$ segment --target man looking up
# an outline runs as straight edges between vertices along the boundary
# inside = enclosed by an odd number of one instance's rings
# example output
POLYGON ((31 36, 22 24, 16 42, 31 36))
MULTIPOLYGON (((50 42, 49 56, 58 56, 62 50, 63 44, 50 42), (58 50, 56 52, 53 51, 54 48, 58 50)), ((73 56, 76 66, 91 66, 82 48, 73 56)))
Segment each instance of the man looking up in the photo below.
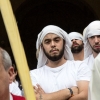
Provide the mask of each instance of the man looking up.
POLYGON ((84 48, 83 37, 80 33, 76 32, 71 32, 70 31, 69 36, 72 42, 71 50, 73 54, 74 58, 74 60, 81 60, 81 62, 84 58, 84 48))

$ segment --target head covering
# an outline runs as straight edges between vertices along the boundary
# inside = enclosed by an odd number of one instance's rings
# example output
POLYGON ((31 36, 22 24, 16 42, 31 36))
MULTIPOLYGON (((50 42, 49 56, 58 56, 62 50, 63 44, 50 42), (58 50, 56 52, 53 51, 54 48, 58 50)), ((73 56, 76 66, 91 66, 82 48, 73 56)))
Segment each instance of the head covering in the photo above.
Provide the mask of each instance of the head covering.
POLYGON ((75 32, 71 32, 70 31, 69 36, 71 40, 75 39, 82 40, 83 42, 83 37, 81 33, 75 32))
POLYGON ((100 21, 96 20, 98 21, 94 21, 89 24, 84 30, 83 32, 84 46, 84 59, 85 59, 90 55, 92 54, 92 49, 88 41, 88 38, 96 35, 100 35, 100 21))
POLYGON ((49 25, 45 27, 44 27, 42 31, 38 34, 38 36, 36 44, 36 48, 37 50, 40 49, 38 57, 38 61, 37 68, 39 68, 45 65, 47 61, 47 58, 44 53, 41 47, 41 44, 45 36, 49 33, 53 33, 59 36, 65 40, 65 46, 64 55, 65 59, 72 60, 74 59, 72 53, 71 52, 71 48, 70 50, 71 44, 72 44, 70 39, 69 38, 68 34, 63 30, 59 27, 54 25, 49 25))

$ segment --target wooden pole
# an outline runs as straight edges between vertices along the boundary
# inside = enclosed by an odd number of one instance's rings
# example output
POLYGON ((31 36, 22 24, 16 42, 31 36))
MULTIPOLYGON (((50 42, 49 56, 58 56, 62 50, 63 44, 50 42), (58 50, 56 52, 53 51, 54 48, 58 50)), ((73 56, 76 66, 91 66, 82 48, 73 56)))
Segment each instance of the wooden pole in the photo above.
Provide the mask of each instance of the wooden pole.
POLYGON ((19 33, 15 19, 11 5, 9 0, 0 0, 0 8, 3 19, 5 25, 9 40, 12 50, 14 57, 17 67, 19 75, 22 85, 23 89, 24 89, 24 93, 26 98, 26 100, 36 100, 35 97, 34 91, 33 90, 35 89, 33 89, 29 73, 28 65, 26 59, 22 43, 20 37, 19 33))

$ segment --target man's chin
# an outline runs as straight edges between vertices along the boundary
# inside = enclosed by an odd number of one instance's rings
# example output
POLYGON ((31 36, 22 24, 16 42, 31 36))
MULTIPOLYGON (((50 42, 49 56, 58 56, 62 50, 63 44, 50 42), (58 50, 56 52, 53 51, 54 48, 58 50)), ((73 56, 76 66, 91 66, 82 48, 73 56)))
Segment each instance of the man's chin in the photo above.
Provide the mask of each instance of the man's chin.
POLYGON ((96 53, 100 53, 100 49, 94 49, 95 54, 96 53))

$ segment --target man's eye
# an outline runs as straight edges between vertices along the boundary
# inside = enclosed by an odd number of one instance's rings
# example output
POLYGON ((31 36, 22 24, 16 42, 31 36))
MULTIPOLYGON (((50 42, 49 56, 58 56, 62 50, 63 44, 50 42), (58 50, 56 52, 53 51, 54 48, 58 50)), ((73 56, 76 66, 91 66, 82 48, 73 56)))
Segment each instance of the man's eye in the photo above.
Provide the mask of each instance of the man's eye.
POLYGON ((92 39, 95 37, 93 36, 89 37, 92 39))
POLYGON ((54 41, 60 41, 58 39, 54 41))
POLYGON ((51 42, 49 41, 45 41, 46 44, 49 44, 51 42))
POLYGON ((55 39, 55 42, 59 42, 61 40, 59 39, 55 39))
POLYGON ((96 37, 100 38, 100 35, 99 35, 96 37))

